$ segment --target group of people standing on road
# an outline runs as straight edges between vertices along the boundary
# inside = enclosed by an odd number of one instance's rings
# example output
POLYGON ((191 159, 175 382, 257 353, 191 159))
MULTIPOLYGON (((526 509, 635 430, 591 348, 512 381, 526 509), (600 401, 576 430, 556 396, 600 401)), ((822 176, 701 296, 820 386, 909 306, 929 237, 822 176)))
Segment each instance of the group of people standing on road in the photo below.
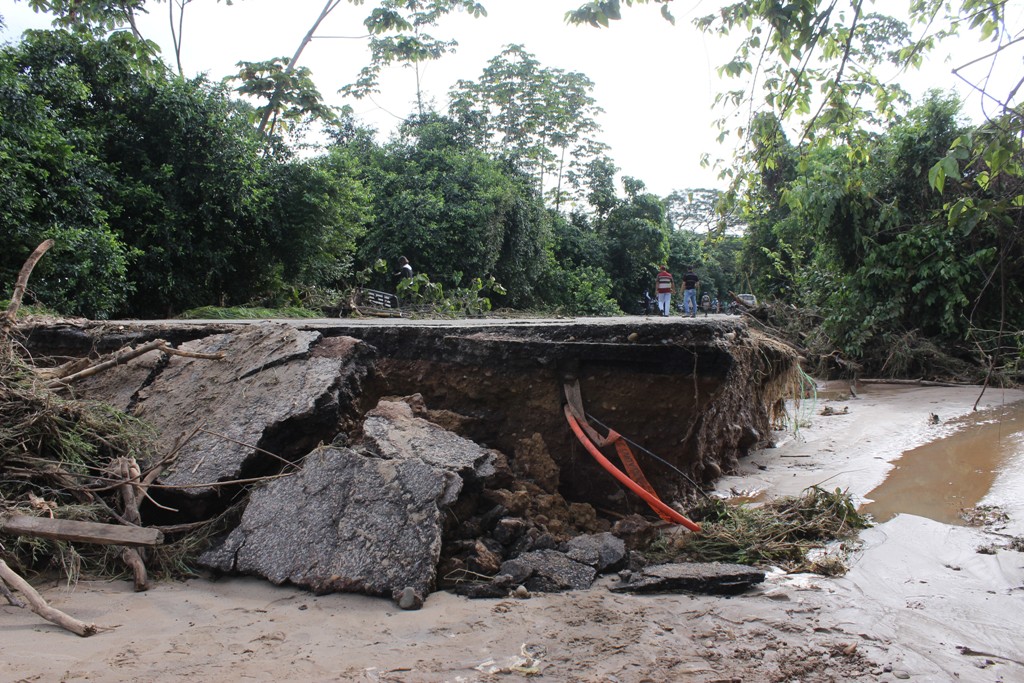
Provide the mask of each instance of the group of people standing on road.
MULTIPOLYGON (((674 280, 666 265, 662 265, 656 277, 655 291, 657 296, 658 309, 662 316, 666 317, 670 315, 671 298, 675 288, 674 280)), ((688 266, 681 283, 681 291, 683 298, 683 308, 684 316, 696 317, 697 309, 697 295, 700 279, 694 272, 692 266, 688 266)))

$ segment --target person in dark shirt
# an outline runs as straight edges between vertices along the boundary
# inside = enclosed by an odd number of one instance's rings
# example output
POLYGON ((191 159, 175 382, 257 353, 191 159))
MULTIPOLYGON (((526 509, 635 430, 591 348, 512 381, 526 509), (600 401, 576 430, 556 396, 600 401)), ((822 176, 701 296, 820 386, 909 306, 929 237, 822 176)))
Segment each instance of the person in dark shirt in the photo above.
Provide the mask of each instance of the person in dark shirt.
POLYGON ((683 277, 683 300, 684 316, 696 317, 697 307, 697 295, 699 287, 700 278, 693 271, 693 267, 689 266, 683 277))

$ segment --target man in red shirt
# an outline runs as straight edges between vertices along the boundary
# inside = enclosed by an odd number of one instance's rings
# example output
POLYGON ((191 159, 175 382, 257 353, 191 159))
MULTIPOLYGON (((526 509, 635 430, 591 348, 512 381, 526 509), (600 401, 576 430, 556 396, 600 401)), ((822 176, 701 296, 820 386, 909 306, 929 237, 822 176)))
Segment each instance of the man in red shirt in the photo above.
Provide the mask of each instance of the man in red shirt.
POLYGON ((656 277, 656 284, 655 288, 659 310, 664 317, 669 316, 671 296, 674 289, 674 283, 672 275, 668 271, 666 265, 662 265, 656 277))

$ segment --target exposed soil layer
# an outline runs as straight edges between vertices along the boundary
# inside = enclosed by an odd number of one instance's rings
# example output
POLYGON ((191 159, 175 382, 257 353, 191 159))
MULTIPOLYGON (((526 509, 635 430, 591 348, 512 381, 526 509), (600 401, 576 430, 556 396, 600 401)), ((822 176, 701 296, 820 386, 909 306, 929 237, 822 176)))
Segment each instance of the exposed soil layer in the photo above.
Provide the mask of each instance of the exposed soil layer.
MULTIPOLYGON (((735 317, 687 319, 637 318, 518 322, 466 321, 291 321, 296 328, 320 332, 325 338, 352 337, 365 341, 377 351, 376 369, 364 383, 361 410, 372 408, 381 396, 420 394, 432 420, 480 444, 500 450, 511 458, 525 449, 543 449, 558 467, 559 493, 569 499, 628 514, 638 505, 586 455, 569 430, 563 412, 563 384, 578 380, 586 413, 636 444, 643 467, 663 498, 679 498, 735 469, 740 458, 769 435, 774 411, 790 388, 797 366, 794 352, 751 330, 735 317), (659 455, 671 468, 643 452, 659 455)), ((181 321, 156 323, 134 322, 103 323, 83 322, 25 328, 26 345, 35 356, 80 356, 105 352, 159 338, 178 344, 238 329, 243 323, 181 321)), ((337 434, 303 435, 329 442, 337 434)))

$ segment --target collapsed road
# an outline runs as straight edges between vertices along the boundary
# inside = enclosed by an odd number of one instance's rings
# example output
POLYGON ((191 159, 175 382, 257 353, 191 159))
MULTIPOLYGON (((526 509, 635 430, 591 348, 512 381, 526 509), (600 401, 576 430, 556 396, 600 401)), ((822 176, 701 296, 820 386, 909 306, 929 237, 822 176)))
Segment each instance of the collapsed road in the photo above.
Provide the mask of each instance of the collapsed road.
MULTIPOLYGON (((142 508, 144 523, 179 524, 221 513, 245 493, 247 505, 236 526, 202 553, 201 562, 212 570, 252 574, 319 592, 351 591, 393 597, 403 608, 418 607, 430 591, 445 587, 471 595, 501 595, 516 589, 553 590, 587 587, 597 573, 628 567, 630 550, 652 533, 651 510, 593 461, 569 429, 563 408, 570 385, 588 418, 634 443, 649 484, 665 502, 685 501, 735 467, 749 449, 763 445, 798 377, 798 359, 791 349, 752 330, 736 317, 641 319, 430 321, 346 319, 239 322, 210 321, 112 322, 77 321, 21 326, 25 346, 36 359, 94 357, 161 338, 186 353, 224 356, 218 360, 154 352, 72 385, 76 397, 104 401, 154 426, 159 452, 176 454, 151 491, 158 504, 142 508), (267 479, 248 496, 247 481, 267 479)), ((736 567, 723 571, 735 591, 736 567)))

